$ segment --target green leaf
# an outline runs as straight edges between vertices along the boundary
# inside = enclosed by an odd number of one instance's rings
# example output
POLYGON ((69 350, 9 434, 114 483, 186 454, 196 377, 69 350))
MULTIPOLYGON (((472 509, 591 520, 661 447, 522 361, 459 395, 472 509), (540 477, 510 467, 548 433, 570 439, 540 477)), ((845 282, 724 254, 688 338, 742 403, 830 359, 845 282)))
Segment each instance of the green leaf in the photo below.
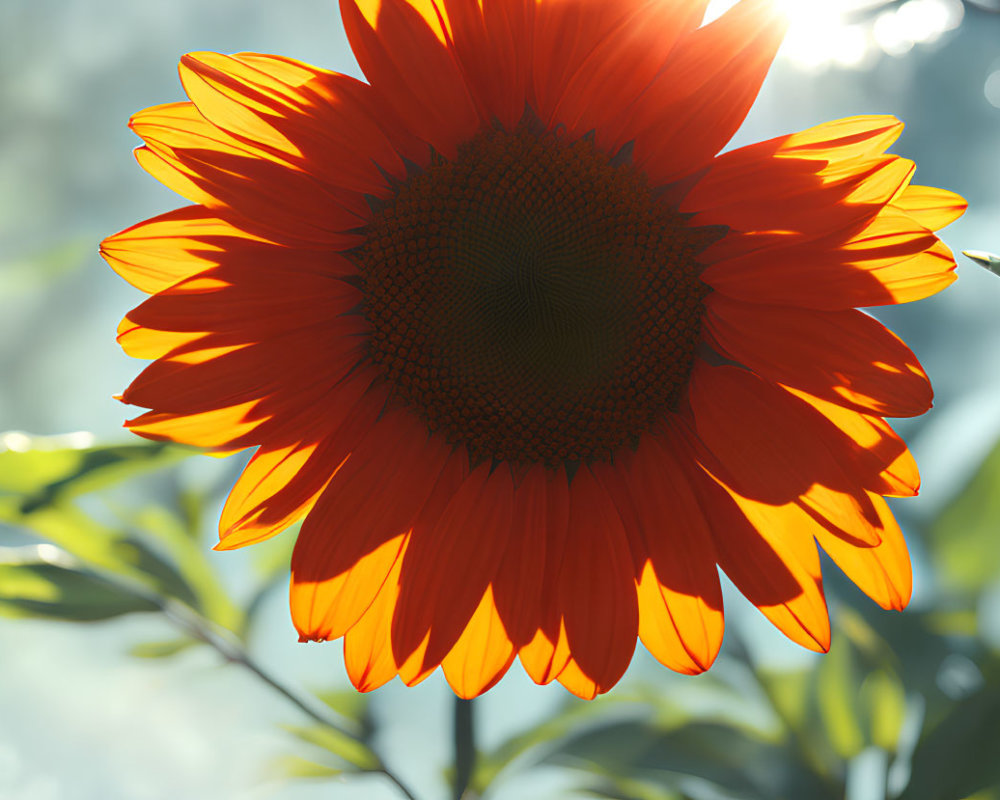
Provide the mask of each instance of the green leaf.
POLYGON ((377 769, 379 765, 378 758, 366 744, 351 737, 321 725, 311 725, 307 726, 284 726, 285 729, 303 741, 334 755, 341 761, 361 771, 369 771, 377 769))
POLYGON ((13 520, 8 516, 6 521, 16 522, 20 518, 67 498, 95 490, 134 476, 143 471, 159 468, 179 461, 197 451, 156 442, 145 442, 123 445, 94 447, 84 446, 93 439, 85 433, 56 437, 31 436, 18 432, 0 433, 0 443, 5 449, 0 449, 0 495, 15 495, 20 497, 13 520))
POLYGON ((582 789, 585 794, 610 800, 682 800, 682 795, 677 791, 644 781, 626 778, 617 778, 597 782, 582 789))
POLYGON ((127 524, 143 533, 161 547, 169 559, 158 555, 146 547, 147 553, 159 558, 160 562, 148 561, 149 573, 163 589, 192 607, 211 621, 238 634, 245 632, 244 613, 232 601, 208 559, 212 555, 203 542, 189 532, 188 527, 197 521, 184 519, 160 506, 149 506, 136 512, 120 511, 127 524))
POLYGON ((859 683, 853 650, 850 641, 843 637, 837 637, 827 655, 821 659, 817 668, 817 698, 820 712, 830 741, 835 751, 842 759, 847 760, 857 755, 866 744, 861 722, 861 711, 857 690, 859 683))
POLYGON ((906 699, 904 687, 896 675, 886 670, 871 672, 865 679, 860 688, 860 704, 867 712, 869 732, 869 739, 871 743, 891 753, 897 749, 906 711, 906 699))
POLYGON ((90 573, 55 563, 13 564, 0 564, 0 613, 10 616, 25 616, 72 621, 91 621, 104 620, 130 613, 158 611, 159 607, 152 601, 132 593, 90 573))
POLYGON ((830 784, 812 773, 807 766, 798 761, 794 752, 757 732, 720 723, 695 721, 665 732, 641 721, 626 721, 606 725, 578 736, 558 746, 545 760, 620 778, 655 780, 667 788, 678 789, 686 776, 698 777, 745 799, 806 798, 813 800, 832 800, 843 796, 843 787, 830 784))
POLYGON ((987 457, 969 483, 930 526, 926 541, 931 551, 931 561, 938 567, 941 580, 947 588, 965 595, 976 595, 1000 574, 1000 537, 997 533, 1000 522, 1000 443, 987 457))
POLYGON ((594 701, 586 702, 568 699, 561 709, 542 722, 527 730, 515 734, 502 742, 493 750, 480 753, 472 779, 471 788, 481 795, 501 772, 523 758, 527 758, 534 750, 547 751, 559 740, 593 723, 613 708, 618 709, 624 701, 624 693, 613 695, 606 695, 594 701))

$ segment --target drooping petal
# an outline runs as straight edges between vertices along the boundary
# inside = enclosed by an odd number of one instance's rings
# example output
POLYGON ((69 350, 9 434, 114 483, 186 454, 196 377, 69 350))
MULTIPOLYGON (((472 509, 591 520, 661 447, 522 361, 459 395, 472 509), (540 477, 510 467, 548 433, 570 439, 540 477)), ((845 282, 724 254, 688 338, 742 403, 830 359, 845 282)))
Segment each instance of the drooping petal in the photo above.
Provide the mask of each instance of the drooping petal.
POLYGON ((506 550, 494 580, 492 591, 498 614, 509 637, 518 648, 528 644, 534 637, 542 615, 542 601, 546 562, 551 552, 561 553, 559 538, 565 538, 565 525, 561 531, 552 531, 548 526, 550 494, 549 485, 553 479, 551 471, 537 464, 528 471, 514 490, 510 535, 506 550), (554 539, 556 546, 549 545, 554 539))
POLYGON ((824 399, 882 416, 902 417, 920 415, 931 406, 932 392, 928 378, 916 358, 905 344, 873 318, 857 310, 823 311, 744 303, 716 294, 707 299, 707 327, 713 339, 732 358, 769 380, 797 387, 824 399))
POLYGON ((502 678, 513 661, 515 649, 502 621, 495 603, 492 587, 488 587, 483 597, 458 640, 443 660, 442 667, 449 684, 458 696, 468 699, 482 694, 502 678))
POLYGON ((397 662, 403 666, 418 649, 422 648, 420 670, 430 669, 439 664, 456 643, 472 617, 494 576, 507 544, 510 530, 513 488, 510 470, 503 467, 491 472, 489 464, 484 463, 475 469, 457 491, 438 519, 414 527, 411 547, 403 564, 400 595, 393 624, 393 648, 397 662))
POLYGON ((852 465, 851 471, 860 476, 865 488, 883 495, 896 496, 915 496, 919 490, 920 480, 917 466, 905 443, 884 419, 828 402, 791 387, 783 387, 791 394, 814 408, 834 426, 840 438, 840 447, 834 448, 833 453, 844 462, 852 465))
MULTIPOLYGON (((824 487, 831 491, 815 495, 821 512, 844 519, 862 515, 863 507, 857 496, 861 488, 858 477, 848 473, 826 446, 827 433, 819 420, 811 416, 793 402, 791 397, 747 371, 728 366, 709 367, 701 361, 696 367, 691 381, 690 394, 696 434, 723 467, 726 482, 743 495, 765 503, 781 505, 805 496, 812 486, 824 487)), ((858 538, 867 538, 859 532, 858 538)))
POLYGON ((870 548, 857 548, 819 527, 815 532, 816 540, 851 580, 872 599, 885 609, 902 610, 908 604, 912 590, 912 572, 907 548, 899 527, 885 501, 880 496, 872 494, 870 498, 878 510, 882 523, 882 541, 878 546, 870 548))
POLYGON ((631 554, 624 529, 610 497, 588 468, 580 467, 570 486, 569 539, 557 581, 556 599, 565 627, 566 638, 573 660, 583 675, 591 681, 594 693, 604 693, 618 681, 630 662, 636 643, 639 621, 631 554))
POLYGON ((639 637, 653 656, 671 669, 690 674, 704 671, 713 663, 721 644, 724 627, 722 596, 716 565, 718 559, 707 522, 692 488, 689 472, 700 470, 695 462, 684 465, 678 460, 684 452, 668 433, 662 438, 652 435, 644 436, 634 453, 625 453, 614 463, 594 468, 601 481, 609 488, 619 508, 622 504, 621 495, 627 493, 635 515, 639 547, 637 586, 639 609, 639 637))
POLYGON ((391 645, 391 623, 399 591, 399 576, 408 540, 407 535, 399 553, 375 598, 359 620, 344 635, 344 657, 346 670, 352 683, 359 691, 369 692, 385 684, 397 674, 398 667, 393 657, 391 645))
MULTIPOLYGON (((545 482, 544 522, 545 542, 540 610, 535 622, 537 628, 529 642, 520 648, 519 657, 526 672, 537 684, 546 684, 556 679, 569 661, 570 655, 558 592, 558 579, 563 570, 567 549, 570 545, 569 512, 570 505, 569 486, 566 475, 561 469, 548 476, 545 482)), ((497 587, 502 599, 505 584, 501 582, 497 587)), ((520 639, 524 636, 519 630, 513 629, 520 639)))
MULTIPOLYGON (((813 537, 820 528, 806 510, 794 503, 771 505, 747 498, 727 486, 710 472, 694 473, 694 484, 702 508, 708 519, 721 568, 748 600, 791 640, 809 649, 825 652, 830 645, 830 629, 818 554, 813 537)), ((707 469, 717 468, 713 458, 690 433, 677 440, 683 442, 691 459, 707 469)))
POLYGON ((383 416, 337 472, 304 523, 293 552, 291 596, 293 619, 302 637, 321 640, 337 638, 357 622, 373 600, 402 548, 404 535, 408 533, 442 475, 450 450, 440 438, 430 436, 421 422, 405 410, 393 410, 383 416), (381 502, 373 503, 372 497, 381 497, 381 502))

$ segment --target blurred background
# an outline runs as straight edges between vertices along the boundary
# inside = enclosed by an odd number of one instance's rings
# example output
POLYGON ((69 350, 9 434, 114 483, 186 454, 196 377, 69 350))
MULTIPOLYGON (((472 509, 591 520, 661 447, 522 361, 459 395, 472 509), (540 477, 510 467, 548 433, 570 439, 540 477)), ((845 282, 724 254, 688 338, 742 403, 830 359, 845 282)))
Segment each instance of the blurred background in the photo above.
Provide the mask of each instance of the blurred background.
MULTIPOLYGON (((365 698, 353 693, 344 674, 339 644, 300 646, 288 616, 286 582, 292 531, 250 552, 211 552, 220 505, 244 460, 218 460, 143 443, 120 428, 128 410, 112 399, 141 368, 118 350, 113 337, 120 316, 142 299, 96 256, 101 237, 183 203, 135 166, 127 117, 146 106, 183 99, 174 65, 182 53, 199 50, 272 52, 357 75, 333 0, 0 0, 0 431, 0 522, 0 798, 7 800, 398 799, 400 793, 372 767, 374 750, 426 800, 449 797, 451 694, 439 673, 413 690, 394 683, 365 698), (262 672, 354 732, 346 737, 308 717, 262 679, 262 672)), ((481 760, 472 787, 500 800, 601 797, 641 800, 815 798, 934 800, 1000 799, 1000 373, 1000 278, 959 255, 959 281, 939 297, 874 312, 916 351, 936 387, 935 410, 897 426, 911 444, 924 479, 920 498, 893 504, 910 542, 916 572, 914 601, 903 615, 881 611, 825 563, 835 634, 831 653, 819 659, 791 645, 733 590, 727 598, 728 628, 720 661, 705 677, 668 674, 640 649, 626 678, 608 697, 589 704, 573 701, 559 686, 535 687, 518 668, 475 705, 481 760)), ((917 161, 916 183, 949 188, 969 199, 969 212, 942 235, 954 250, 1000 251, 1000 4, 954 0, 785 0, 794 27, 734 147, 848 115, 892 113, 908 125, 894 151, 917 161)), ((713 2, 711 16, 731 3, 713 2)))

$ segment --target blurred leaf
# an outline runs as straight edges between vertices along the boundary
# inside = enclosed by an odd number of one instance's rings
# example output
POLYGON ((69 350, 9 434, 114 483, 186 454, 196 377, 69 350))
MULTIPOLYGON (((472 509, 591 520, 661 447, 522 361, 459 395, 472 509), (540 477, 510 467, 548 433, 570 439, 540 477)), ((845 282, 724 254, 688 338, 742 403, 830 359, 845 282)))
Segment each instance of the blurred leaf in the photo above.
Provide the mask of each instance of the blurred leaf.
POLYGON ((911 780, 899 800, 961 800, 983 789, 995 789, 1000 782, 1000 687, 994 683, 954 705, 946 717, 921 739, 913 755, 911 780))
POLYGON ((143 541, 134 538, 116 539, 112 544, 112 549, 124 563, 129 565, 139 572, 150 578, 150 582, 159 594, 177 599, 192 607, 197 607, 198 599, 189 585, 176 567, 159 555, 143 541))
POLYGON ((817 696, 820 712, 830 741, 838 755, 846 761, 858 754, 865 747, 865 738, 861 726, 861 710, 857 691, 859 680, 850 641, 845 637, 836 637, 830 651, 819 663, 817 670, 817 696))
POLYGON ((546 752, 560 739, 593 723, 608 713, 609 707, 617 707, 623 703, 624 694, 604 696, 591 702, 584 702, 568 699, 560 710, 534 726, 507 738, 491 751, 479 753, 470 788, 481 794, 496 778, 499 773, 537 749, 546 752))
MULTIPOLYGON (((21 496, 15 516, 22 517, 65 498, 96 490, 136 475, 140 472, 178 462, 197 451, 156 442, 150 442, 104 447, 85 447, 59 446, 73 441, 73 434, 66 437, 32 437, 15 431, 0 435, 0 442, 8 448, 0 451, 0 495, 12 494, 21 496)), ((83 434, 80 441, 87 441, 88 434, 83 434)))
MULTIPOLYGON (((150 506, 135 512, 119 511, 126 523, 152 539, 170 555, 170 561, 161 558, 163 569, 173 572, 177 579, 186 586, 186 594, 171 593, 198 611, 212 622, 238 634, 243 633, 245 626, 244 614, 232 601, 208 559, 211 553, 188 529, 191 525, 200 526, 200 520, 187 520, 160 506, 150 506)), ((167 577, 157 572, 153 574, 160 579, 167 577)), ((164 584, 164 589, 169 588, 172 584, 164 584)))
POLYGON ((977 594, 1000 573, 1000 443, 991 452, 968 484, 930 526, 926 539, 934 563, 938 566, 942 580, 948 588, 968 594, 977 594))
POLYGON ((341 690, 334 690, 314 692, 315 696, 340 716, 358 722, 363 728, 366 724, 370 713, 370 695, 351 689, 341 690))
POLYGON ((339 760, 361 771, 370 771, 378 768, 379 764, 378 758, 364 743, 324 726, 317 725, 307 726, 284 726, 285 729, 303 741, 336 756, 339 760))
POLYGON ((786 671, 774 672, 757 669, 757 676, 767 691, 768 696, 780 717, 794 730, 801 730, 806 723, 810 699, 813 689, 812 672, 808 670, 786 671))
POLYGON ((198 643, 195 639, 187 638, 180 638, 170 640, 140 643, 133 646, 129 651, 130 655, 138 658, 153 659, 168 658, 185 651, 198 643))
POLYGON ((122 589, 94 575, 71 568, 51 563, 30 564, 0 564, 0 613, 11 616, 28 616, 71 621, 94 621, 108 619, 129 613, 158 611, 159 607, 153 602, 122 589))
POLYGON ((345 770, 338 768, 318 763, 293 755, 288 755, 274 761, 275 770, 283 777, 307 779, 327 779, 342 775, 345 770))
POLYGON ((843 796, 843 787, 837 783, 824 781, 796 758, 796 753, 756 732, 719 723, 696 721, 669 731, 659 730, 643 722, 627 721, 608 725, 585 733, 559 745, 545 760, 624 778, 656 779, 668 788, 677 788, 683 776, 699 777, 742 798, 768 800, 809 798, 813 800, 838 799, 843 796))
POLYGON ((582 789, 583 793, 596 797, 605 798, 609 800, 682 800, 682 795, 674 790, 634 779, 620 778, 597 782, 582 789))
POLYGON ((879 670, 868 675, 860 687, 861 706, 866 709, 869 722, 869 740, 875 745, 891 753, 896 751, 906 712, 906 700, 904 688, 897 676, 885 670, 879 670))

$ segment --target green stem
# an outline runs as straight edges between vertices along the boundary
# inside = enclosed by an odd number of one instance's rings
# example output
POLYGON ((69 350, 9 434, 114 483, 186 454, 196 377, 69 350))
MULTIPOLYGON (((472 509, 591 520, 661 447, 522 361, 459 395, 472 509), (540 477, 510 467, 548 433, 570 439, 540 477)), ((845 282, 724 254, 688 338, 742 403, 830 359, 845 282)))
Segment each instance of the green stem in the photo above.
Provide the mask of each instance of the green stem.
POLYGON ((461 800, 465 796, 474 772, 476 757, 476 752, 473 707, 473 701, 456 697, 454 705, 454 737, 455 769, 454 800, 461 800))
MULTIPOLYGON (((240 665, 282 696, 315 722, 342 735, 359 740, 358 731, 351 730, 348 725, 332 718, 329 714, 321 712, 312 704, 278 681, 255 662, 242 644, 214 629, 208 621, 193 613, 186 613, 187 609, 180 608, 161 597, 152 597, 170 621, 194 637, 216 650, 227 662, 240 665)), ((407 800, 416 800, 416 796, 398 776, 386 765, 378 754, 373 752, 377 764, 371 771, 382 775, 392 783, 407 800)))

